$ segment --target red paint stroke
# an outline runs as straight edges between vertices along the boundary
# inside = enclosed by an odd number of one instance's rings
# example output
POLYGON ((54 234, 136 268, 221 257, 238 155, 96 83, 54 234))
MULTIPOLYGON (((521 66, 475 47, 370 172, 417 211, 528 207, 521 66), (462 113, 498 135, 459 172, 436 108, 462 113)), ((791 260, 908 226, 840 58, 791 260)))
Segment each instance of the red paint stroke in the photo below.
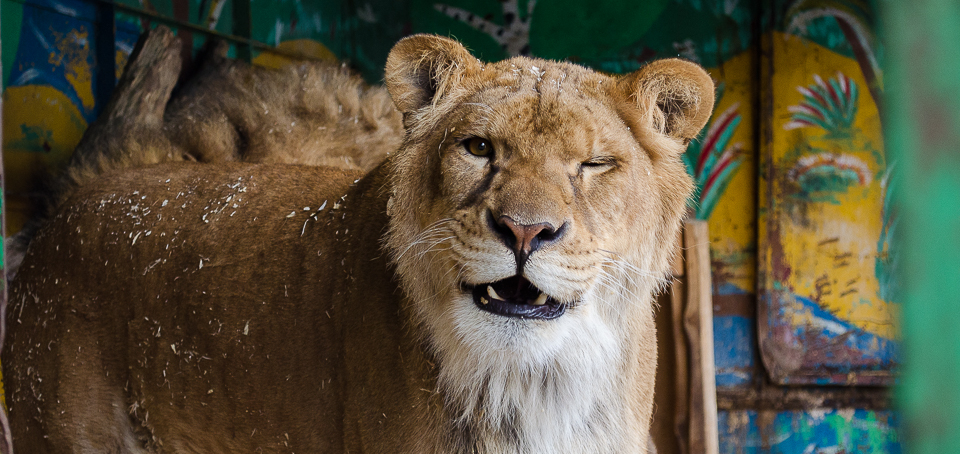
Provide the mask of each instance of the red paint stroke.
POLYGON ((828 83, 824 83, 823 85, 827 90, 831 97, 835 102, 838 109, 842 109, 842 103, 840 99, 839 95, 834 88, 832 84, 828 83))
POLYGON ((721 120, 721 126, 716 129, 717 133, 708 137, 704 145, 698 158, 697 169, 697 175, 701 174, 707 158, 716 144, 722 134, 721 131, 725 130, 737 115, 738 111, 734 111, 721 120))
POLYGON ((818 92, 816 90, 812 90, 806 87, 799 87, 801 88, 809 95, 817 100, 820 104, 825 105, 827 104, 827 100, 818 92))
POLYGON ((818 110, 807 104, 801 104, 796 107, 802 110, 806 113, 819 119, 826 121, 826 119, 822 112, 818 110))
POLYGON ((722 157, 720 162, 714 167, 713 171, 705 184, 701 194, 707 194, 712 187, 715 181, 724 170, 734 161, 736 156, 739 153, 729 153, 726 157, 722 157))

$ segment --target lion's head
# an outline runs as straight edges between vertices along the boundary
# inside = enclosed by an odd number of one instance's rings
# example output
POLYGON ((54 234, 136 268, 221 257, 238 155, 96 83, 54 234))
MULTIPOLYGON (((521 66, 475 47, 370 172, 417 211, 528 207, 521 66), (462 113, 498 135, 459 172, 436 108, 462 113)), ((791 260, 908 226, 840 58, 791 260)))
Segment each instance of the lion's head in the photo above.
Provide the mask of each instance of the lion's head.
MULTIPOLYGON (((576 433, 556 434, 556 430, 587 414, 584 425, 613 427, 603 394, 617 391, 622 374, 650 374, 650 389, 639 392, 651 394, 655 353, 651 294, 664 280, 685 203, 693 188, 679 155, 707 121, 713 105, 713 81, 698 65, 679 60, 661 60, 623 77, 608 76, 571 64, 522 57, 484 65, 454 40, 420 35, 399 42, 387 60, 387 87, 403 116, 407 132, 400 150, 391 159, 390 227, 386 243, 415 313, 440 363, 440 384, 454 397, 455 417, 472 433, 499 433, 512 427, 544 433, 543 447, 577 438, 576 433), (576 385, 596 382, 596 392, 576 385)), ((642 404, 638 420, 649 420, 649 405, 642 404)), ((610 432, 611 440, 627 435, 610 432)))

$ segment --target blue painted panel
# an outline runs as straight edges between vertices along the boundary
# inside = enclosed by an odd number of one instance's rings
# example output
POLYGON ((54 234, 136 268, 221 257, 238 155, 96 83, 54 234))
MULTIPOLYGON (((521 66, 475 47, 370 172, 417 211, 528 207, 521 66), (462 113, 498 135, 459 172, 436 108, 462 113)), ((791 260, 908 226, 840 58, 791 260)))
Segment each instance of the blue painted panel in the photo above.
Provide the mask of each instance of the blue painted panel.
POLYGON ((774 454, 820 453, 825 454, 854 453, 873 454, 898 454, 902 453, 899 417, 895 412, 857 409, 832 409, 804 412, 800 411, 784 412, 762 415, 756 411, 724 411, 719 413, 720 453, 743 454, 767 453, 774 454))
POLYGON ((719 437, 719 452, 723 454, 727 453, 734 454, 758 454, 762 445, 757 421, 757 412, 752 411, 720 411, 718 415, 719 437))
POLYGON ((729 282, 723 282, 714 288, 714 352, 716 368, 716 383, 719 388, 741 388, 755 384, 758 363, 756 319, 752 314, 752 309, 755 305, 755 295, 729 282))
POLYGON ((64 94, 79 110, 87 123, 92 122, 96 116, 93 88, 96 82, 95 59, 93 47, 97 9, 95 3, 76 0, 30 0, 23 6, 23 20, 17 53, 6 86, 44 85, 53 87, 64 94))
POLYGON ((785 383, 826 385, 840 383, 848 383, 855 372, 857 381, 849 384, 876 384, 870 372, 875 372, 884 381, 901 361, 898 342, 869 332, 827 311, 811 299, 787 292, 779 292, 778 304, 770 304, 770 295, 765 295, 762 302, 777 311, 777 315, 766 319, 768 334, 777 339, 792 339, 802 347, 800 367, 789 376, 777 377, 785 383), (801 317, 809 322, 800 326, 782 322, 801 317))
POLYGON ((755 319, 739 316, 714 316, 713 326, 715 342, 714 347, 716 370, 716 383, 718 387, 737 387, 751 384, 755 367, 756 345, 755 319))

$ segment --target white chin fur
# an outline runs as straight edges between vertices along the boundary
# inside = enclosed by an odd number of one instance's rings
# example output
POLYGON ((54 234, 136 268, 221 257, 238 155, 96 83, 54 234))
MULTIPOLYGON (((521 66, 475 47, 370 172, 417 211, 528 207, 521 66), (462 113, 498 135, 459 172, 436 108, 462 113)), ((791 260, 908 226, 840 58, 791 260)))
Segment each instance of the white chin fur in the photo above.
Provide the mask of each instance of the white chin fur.
POLYGON ((595 301, 586 300, 554 320, 524 320, 500 316, 479 310, 468 293, 453 298, 443 320, 435 326, 435 345, 441 361, 439 384, 446 395, 459 423, 468 425, 479 438, 477 442, 491 452, 596 452, 597 446, 621 440, 624 434, 614 433, 615 419, 621 415, 620 402, 610 402, 608 397, 617 395, 617 372, 623 359, 620 336, 603 321, 595 301), (508 425, 516 429, 516 433, 536 435, 513 440, 510 445, 500 445, 511 438, 500 432, 508 425))
MULTIPOLYGON (((458 263, 450 253, 427 253, 429 244, 421 250, 415 248, 396 262, 405 291, 412 302, 425 339, 429 341, 438 363, 438 390, 445 396, 446 410, 454 423, 451 450, 472 449, 480 453, 638 452, 643 448, 632 441, 638 434, 628 433, 624 421, 636 416, 624 398, 636 391, 624 389, 623 375, 628 327, 622 320, 639 310, 634 292, 649 294, 647 286, 630 285, 626 294, 611 285, 615 276, 573 276, 538 256, 528 262, 528 278, 544 292, 563 302, 577 301, 560 317, 550 320, 525 320, 495 315, 477 308, 470 293, 460 290, 460 282, 480 284, 510 277, 516 272, 511 257, 504 254, 475 254, 470 263, 458 263), (420 276, 436 276, 424 281, 420 276)), ((424 242, 409 238, 401 244, 419 244, 424 242)))

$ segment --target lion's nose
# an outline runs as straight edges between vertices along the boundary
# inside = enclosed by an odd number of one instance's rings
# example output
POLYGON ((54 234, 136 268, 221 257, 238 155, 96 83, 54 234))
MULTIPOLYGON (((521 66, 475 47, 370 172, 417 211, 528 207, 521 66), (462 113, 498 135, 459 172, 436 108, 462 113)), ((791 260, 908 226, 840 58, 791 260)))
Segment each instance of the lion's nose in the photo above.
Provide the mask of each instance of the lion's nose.
MULTIPOLYGON (((565 232, 567 223, 563 224, 558 228, 548 222, 533 224, 519 224, 511 216, 503 215, 492 222, 493 229, 509 248, 514 251, 519 275, 530 255, 543 245, 560 239, 565 232)), ((491 213, 490 219, 494 218, 491 213)))

